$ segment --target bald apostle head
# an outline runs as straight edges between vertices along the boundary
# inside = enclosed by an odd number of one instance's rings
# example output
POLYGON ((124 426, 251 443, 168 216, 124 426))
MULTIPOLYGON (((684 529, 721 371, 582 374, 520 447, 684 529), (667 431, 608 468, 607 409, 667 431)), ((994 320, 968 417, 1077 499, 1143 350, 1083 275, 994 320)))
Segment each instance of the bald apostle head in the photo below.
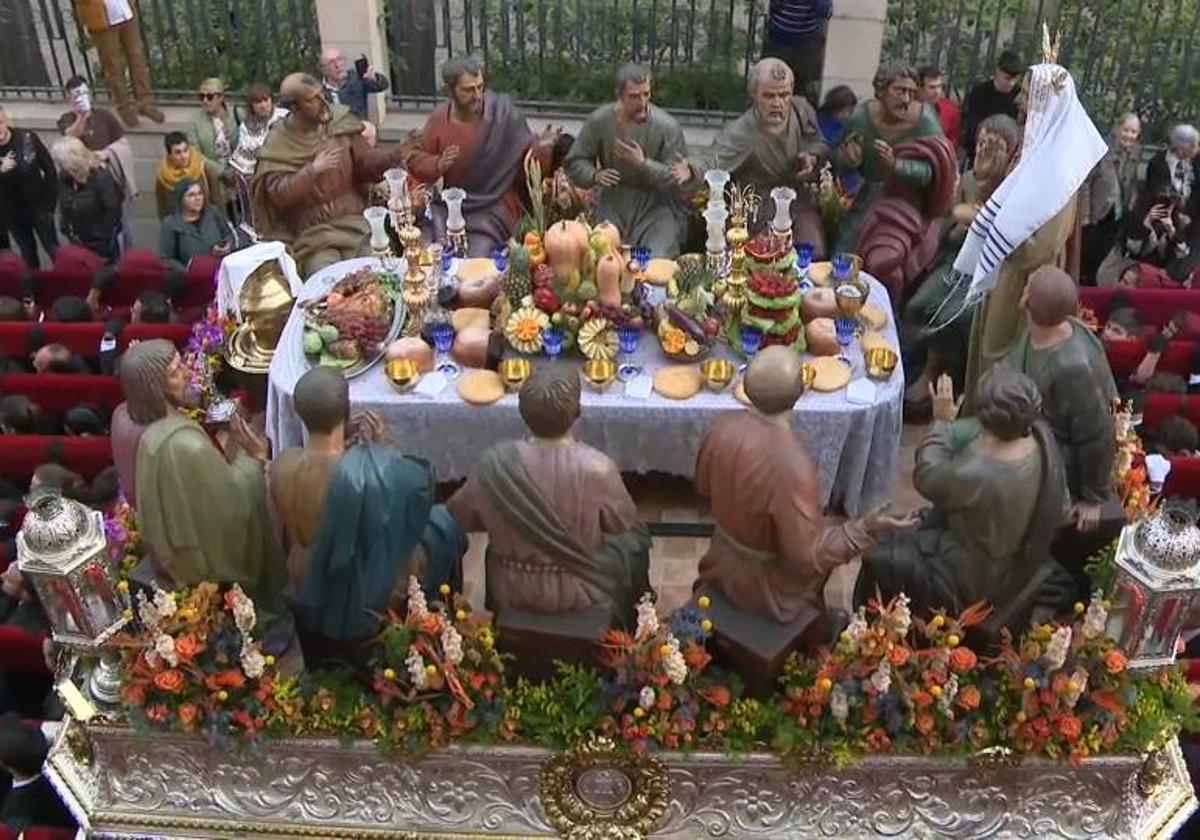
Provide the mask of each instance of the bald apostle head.
POLYGON ((1047 328, 1057 326, 1078 313, 1078 289, 1074 281, 1067 273, 1056 267, 1048 265, 1036 270, 1030 277, 1021 299, 1021 306, 1033 326, 1047 328))
POLYGON ((784 416, 790 413, 803 391, 800 359, 792 349, 774 345, 763 350, 755 356, 746 373, 744 387, 747 397, 756 410, 767 417, 784 416))
POLYGON ((330 121, 331 112, 324 98, 321 83, 312 75, 305 73, 292 73, 283 79, 280 86, 280 103, 290 109, 293 115, 302 122, 313 126, 330 121))
POLYGON ((558 439, 566 436, 580 415, 581 388, 578 373, 571 367, 565 364, 544 366, 537 369, 521 388, 518 399, 519 412, 526 425, 535 437, 545 439, 558 439))

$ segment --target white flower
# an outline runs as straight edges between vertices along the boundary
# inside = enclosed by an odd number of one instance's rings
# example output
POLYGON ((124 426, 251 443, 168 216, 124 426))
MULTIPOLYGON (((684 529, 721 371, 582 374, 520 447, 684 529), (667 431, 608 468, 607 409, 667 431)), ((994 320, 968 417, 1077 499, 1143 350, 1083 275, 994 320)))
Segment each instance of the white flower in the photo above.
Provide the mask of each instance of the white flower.
POLYGON ((869 627, 866 620, 864 608, 860 608, 852 617, 846 628, 843 632, 843 637, 853 645, 857 646, 862 639, 869 633, 869 627))
POLYGON ((232 610, 236 625, 241 633, 249 634, 256 624, 256 613, 253 601, 246 594, 239 585, 235 584, 230 591, 233 596, 232 610))
POLYGON ((670 649, 663 657, 663 665, 664 671, 670 680, 677 685, 682 684, 686 679, 688 673, 686 663, 680 651, 680 643, 674 636, 669 634, 665 643, 670 649))
POLYGON ((1089 677, 1088 671, 1081 667, 1077 667, 1071 677, 1067 689, 1063 696, 1064 701, 1068 708, 1073 709, 1087 688, 1089 677))
POLYGON ((834 717, 840 722, 844 722, 848 716, 849 708, 849 700, 847 694, 840 686, 835 686, 831 693, 830 700, 830 710, 834 717))
POLYGON ((463 660, 462 636, 448 620, 444 625, 441 636, 441 641, 446 661, 453 665, 457 665, 463 660))
POLYGON ((636 613, 637 619, 635 635, 635 639, 641 641, 652 637, 659 629, 659 622, 651 594, 646 592, 640 599, 636 607, 636 613))
POLYGON ((877 693, 884 694, 889 690, 891 683, 890 664, 884 659, 870 677, 870 683, 877 693))
POLYGON ((155 652, 173 668, 178 664, 178 658, 175 648, 175 640, 170 636, 160 632, 156 637, 155 642, 155 652))
POLYGON ((1055 630, 1048 644, 1042 659, 1048 671, 1055 671, 1062 667, 1068 654, 1072 637, 1072 629, 1068 626, 1062 626, 1055 630))
POLYGON ((150 630, 155 630, 159 622, 159 613, 153 602, 146 598, 144 592, 138 591, 136 597, 137 607, 139 619, 146 628, 150 630))
POLYGON ((644 686, 639 693, 639 706, 644 710, 649 710, 654 706, 656 699, 655 689, 649 686, 644 686))
POLYGON ((418 579, 414 576, 410 576, 408 583, 408 616, 411 618, 420 618, 424 616, 428 613, 427 605, 424 593, 421 588, 418 579))
POLYGON ((946 717, 953 719, 953 702, 959 690, 959 686, 957 676, 952 674, 942 688, 942 692, 938 699, 939 708, 946 717))
POLYGON ((891 627, 900 637, 904 637, 908 634, 911 624, 911 612, 909 608, 910 600, 906 594, 902 593, 897 596, 894 605, 888 614, 888 623, 891 627))
POLYGON ((424 660, 419 652, 414 648, 410 647, 406 660, 406 666, 409 673, 410 679, 417 690, 424 690, 428 685, 428 678, 426 673, 424 660))
POLYGON ((160 589, 156 589, 154 596, 154 605, 160 618, 166 618, 175 614, 177 610, 177 604, 172 594, 160 589))
POLYGON ((257 645, 251 644, 247 644, 243 646, 241 654, 241 662, 242 668, 247 677, 251 679, 257 679, 263 675, 265 667, 265 658, 262 654, 257 645))
POLYGON ((1085 639, 1092 639, 1103 635, 1106 630, 1108 615, 1103 603, 1103 597, 1101 591, 1095 591, 1092 596, 1082 623, 1081 632, 1085 639))

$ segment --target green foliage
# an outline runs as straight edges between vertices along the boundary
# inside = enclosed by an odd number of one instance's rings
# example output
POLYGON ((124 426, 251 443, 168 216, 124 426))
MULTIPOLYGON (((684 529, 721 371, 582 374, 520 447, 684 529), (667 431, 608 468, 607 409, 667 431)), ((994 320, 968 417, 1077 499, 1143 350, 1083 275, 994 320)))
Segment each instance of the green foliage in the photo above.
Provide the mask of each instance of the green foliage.
POLYGON ((1174 667, 1130 685, 1135 698, 1129 705, 1129 726, 1123 732, 1116 746, 1120 752, 1150 753, 1158 749, 1181 731, 1191 733, 1200 730, 1200 714, 1190 693, 1182 667, 1174 667))
POLYGON ((1092 584, 1092 591, 1099 590, 1105 598, 1111 597, 1113 585, 1115 581, 1117 569, 1115 562, 1115 556, 1117 544, 1115 541, 1087 560, 1085 567, 1085 572, 1092 584))
POLYGON ((600 701, 602 683, 599 674, 591 668, 557 662, 555 676, 544 683, 533 683, 521 678, 509 692, 505 702, 509 717, 514 719, 525 739, 538 746, 556 749, 568 748, 583 740, 594 731, 601 712, 600 701))

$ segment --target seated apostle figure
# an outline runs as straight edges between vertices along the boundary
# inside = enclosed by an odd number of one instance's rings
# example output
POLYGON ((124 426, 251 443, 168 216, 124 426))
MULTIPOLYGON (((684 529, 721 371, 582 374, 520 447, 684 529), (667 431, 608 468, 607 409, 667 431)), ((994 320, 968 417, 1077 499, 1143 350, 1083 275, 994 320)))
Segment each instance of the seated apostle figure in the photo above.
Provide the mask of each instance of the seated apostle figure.
POLYGON ((580 374, 568 365, 549 365, 536 370, 519 392, 519 411, 532 436, 524 440, 501 443, 486 451, 462 488, 448 501, 449 510, 465 531, 486 531, 489 538, 486 560, 488 604, 502 622, 507 610, 547 615, 606 609, 617 624, 628 624, 632 619, 636 600, 649 589, 648 572, 649 532, 636 519, 636 508, 614 462, 604 454, 573 439, 571 430, 580 415, 580 374))
POLYGON ((1061 455, 1052 431, 1041 418, 1042 399, 1033 381, 1008 366, 999 365, 982 381, 976 396, 978 415, 974 422, 954 424, 958 408, 948 375, 940 376, 934 396, 935 421, 916 454, 913 485, 933 505, 922 513, 920 526, 915 532, 888 535, 864 560, 855 598, 861 604, 879 593, 885 600, 903 592, 910 597, 915 614, 943 608, 954 614, 982 600, 995 606, 993 624, 1019 631, 1035 606, 1056 607, 1072 596, 1073 584, 1050 555, 1050 544, 1066 516, 1067 496, 1061 455))
POLYGON ((302 375, 294 390, 294 406, 307 431, 307 445, 283 451, 270 466, 268 476, 270 497, 287 552, 289 588, 301 638, 309 661, 340 657, 330 644, 371 638, 390 601, 406 594, 410 575, 418 578, 429 596, 435 598, 442 583, 461 591, 461 559, 466 549, 466 538, 443 506, 434 505, 436 480, 428 464, 403 455, 386 443, 386 434, 380 420, 370 412, 355 422, 364 440, 348 441, 347 426, 351 424, 348 383, 338 370, 319 366, 302 375))
POLYGON ((909 526, 909 518, 888 516, 883 508, 860 518, 837 523, 826 520, 821 507, 818 469, 792 424, 793 408, 803 389, 799 357, 788 348, 770 347, 756 355, 745 377, 745 390, 753 408, 725 414, 715 421, 701 445, 694 477, 698 492, 709 499, 717 527, 709 549, 701 561, 695 589, 721 596, 733 609, 797 627, 820 618, 824 611, 822 592, 830 571, 871 549, 880 533, 909 526))
POLYGON ((284 611, 281 600, 285 577, 282 553, 270 526, 263 467, 268 457, 268 444, 237 415, 231 423, 233 457, 228 461, 201 425, 187 418, 180 409, 188 400, 188 374, 172 341, 157 339, 132 344, 120 360, 120 381, 130 407, 138 407, 133 423, 145 427, 128 432, 136 441, 135 471, 137 519, 140 533, 158 570, 168 575, 175 584, 187 586, 206 581, 240 584, 265 614, 282 618, 284 611))

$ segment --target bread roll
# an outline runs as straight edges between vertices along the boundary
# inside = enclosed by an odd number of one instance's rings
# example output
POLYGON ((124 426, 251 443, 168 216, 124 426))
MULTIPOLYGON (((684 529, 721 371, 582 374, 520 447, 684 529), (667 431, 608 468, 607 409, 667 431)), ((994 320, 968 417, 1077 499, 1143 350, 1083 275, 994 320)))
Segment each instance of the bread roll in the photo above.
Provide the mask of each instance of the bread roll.
POLYGON ((807 350, 814 356, 835 356, 841 351, 837 341, 835 321, 831 318, 821 317, 810 321, 806 327, 807 350))
POLYGON ((480 368, 484 366, 487 360, 488 346, 490 331, 487 327, 480 327, 472 326, 457 333, 452 350, 453 358, 461 365, 469 367, 480 368))
POLYGON ((479 308, 459 308, 452 313, 451 320, 455 330, 460 332, 475 327, 485 328, 489 327, 491 314, 489 309, 479 308))
POLYGON ((413 361, 421 373, 429 372, 433 368, 434 360, 433 350, 422 338, 412 337, 404 337, 393 342, 388 346, 385 356, 386 362, 398 359, 407 359, 413 361))
POLYGON ((818 287, 805 292, 801 305, 801 316, 806 323, 818 318, 834 318, 837 314, 837 305, 834 290, 827 288, 818 287))

